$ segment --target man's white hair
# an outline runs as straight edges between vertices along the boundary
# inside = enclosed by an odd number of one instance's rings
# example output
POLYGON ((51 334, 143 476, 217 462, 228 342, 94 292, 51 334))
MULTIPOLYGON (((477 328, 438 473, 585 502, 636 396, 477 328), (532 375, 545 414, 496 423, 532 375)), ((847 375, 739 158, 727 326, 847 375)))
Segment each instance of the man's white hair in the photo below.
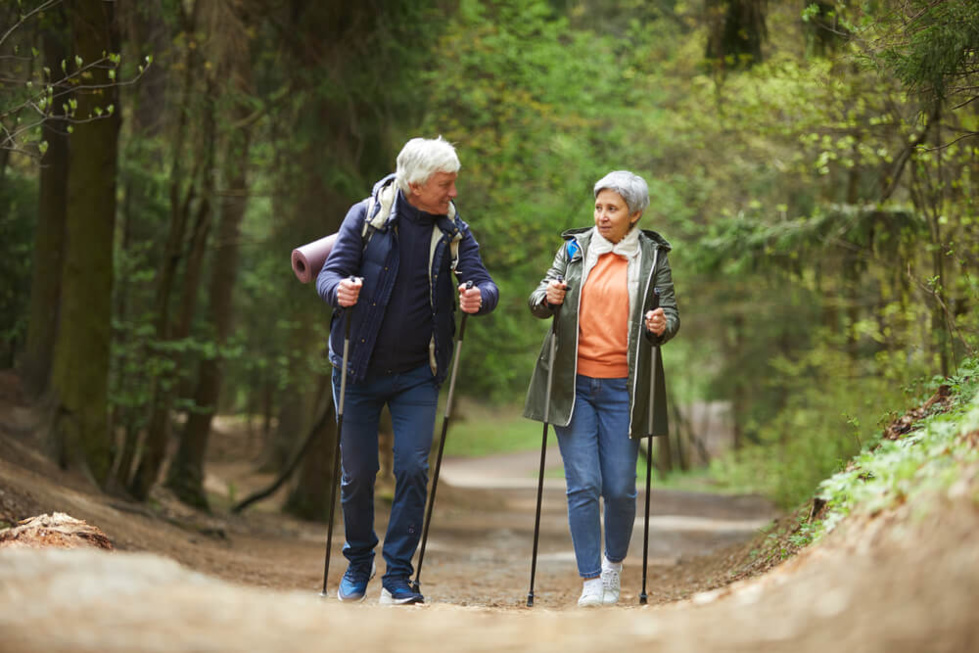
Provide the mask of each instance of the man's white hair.
POLYGON ((419 184, 424 185, 435 172, 457 173, 461 165, 453 145, 440 136, 435 139, 415 138, 410 140, 406 143, 397 157, 396 182, 399 188, 405 193, 409 193, 411 184, 419 184))

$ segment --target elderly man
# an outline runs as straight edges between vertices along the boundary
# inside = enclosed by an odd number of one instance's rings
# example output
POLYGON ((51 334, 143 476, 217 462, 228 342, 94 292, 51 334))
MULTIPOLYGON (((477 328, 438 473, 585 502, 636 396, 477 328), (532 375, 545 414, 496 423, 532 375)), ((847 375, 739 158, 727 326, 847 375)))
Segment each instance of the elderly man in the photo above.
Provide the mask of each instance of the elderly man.
POLYGON ((341 446, 342 477, 341 497, 346 539, 343 552, 349 563, 338 590, 340 601, 362 601, 375 572, 374 487, 378 461, 378 421, 383 406, 387 404, 393 423, 395 494, 383 547, 385 566, 380 603, 402 605, 425 602, 423 596, 411 587, 412 559, 422 531, 427 492, 428 458, 432 443, 439 387, 446 377, 452 353, 456 294, 461 311, 478 315, 490 313, 498 303, 498 289, 481 260, 478 245, 465 222, 460 219, 453 203, 460 162, 453 146, 440 138, 410 140, 398 155, 396 173, 377 182, 371 196, 348 210, 331 254, 317 279, 317 292, 335 309, 330 339, 334 400, 339 398, 345 319, 352 320, 341 446), (454 271, 459 283, 451 282, 454 271))

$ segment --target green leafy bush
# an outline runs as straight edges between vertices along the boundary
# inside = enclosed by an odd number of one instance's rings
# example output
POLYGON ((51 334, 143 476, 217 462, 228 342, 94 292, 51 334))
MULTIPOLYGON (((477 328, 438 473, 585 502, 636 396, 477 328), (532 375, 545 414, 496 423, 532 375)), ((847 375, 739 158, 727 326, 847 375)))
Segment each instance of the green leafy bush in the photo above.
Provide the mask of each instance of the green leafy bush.
MULTIPOLYGON (((857 511, 872 513, 892 507, 921 494, 947 491, 960 479, 962 467, 979 464, 979 449, 976 445, 975 435, 979 430, 979 360, 970 359, 961 366, 959 372, 947 380, 951 393, 951 401, 946 411, 937 410, 923 419, 919 427, 900 439, 884 439, 878 446, 866 449, 844 470, 827 479, 819 487, 819 497, 827 502, 829 513, 822 527, 824 533, 832 530, 846 514, 857 511)), ((979 494, 973 494, 973 501, 979 503, 979 494)))

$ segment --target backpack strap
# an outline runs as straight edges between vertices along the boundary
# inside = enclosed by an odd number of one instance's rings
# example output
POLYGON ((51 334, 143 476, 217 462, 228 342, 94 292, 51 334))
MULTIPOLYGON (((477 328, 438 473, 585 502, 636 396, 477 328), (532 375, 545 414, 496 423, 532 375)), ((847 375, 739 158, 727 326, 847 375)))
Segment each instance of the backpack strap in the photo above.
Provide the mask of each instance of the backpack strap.
MULTIPOLYGON (((455 274, 459 259, 459 245, 462 239, 462 235, 460 230, 456 230, 453 235, 449 245, 451 258, 450 269, 455 274)), ((457 212, 454 203, 450 201, 448 215, 449 220, 454 223, 457 212)), ((431 266, 431 260, 434 256, 434 250, 430 258, 430 268, 431 266)))
POLYGON ((366 210, 364 223, 362 231, 362 236, 365 248, 373 232, 383 228, 391 214, 395 199, 397 195, 397 188, 395 184, 391 183, 383 188, 377 195, 376 201, 373 195, 366 200, 366 210), (375 212, 375 207, 379 202, 379 206, 375 212))

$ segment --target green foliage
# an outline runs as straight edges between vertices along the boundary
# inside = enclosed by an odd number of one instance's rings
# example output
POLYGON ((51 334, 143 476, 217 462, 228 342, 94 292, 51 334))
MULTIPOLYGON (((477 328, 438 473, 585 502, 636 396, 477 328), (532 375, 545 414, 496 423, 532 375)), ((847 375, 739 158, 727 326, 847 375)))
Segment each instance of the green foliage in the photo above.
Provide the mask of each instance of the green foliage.
MULTIPOLYGON (((948 380, 953 396, 951 409, 944 412, 933 412, 912 432, 900 439, 881 441, 878 446, 866 449, 844 470, 827 479, 819 486, 819 496, 827 501, 830 512, 823 525, 825 533, 831 530, 850 512, 873 513, 899 505, 915 497, 953 491, 953 486, 961 477, 962 469, 979 464, 979 449, 976 445, 976 434, 979 430, 979 361, 971 359, 964 363, 957 374, 948 380)), ((979 495, 973 495, 971 499, 979 505, 979 495)))
POLYGON ((459 207, 480 243, 483 259, 501 288, 501 305, 490 319, 481 319, 468 348, 488 353, 478 363, 478 373, 463 379, 466 391, 498 399, 511 399, 523 393, 545 325, 527 326, 526 298, 545 272, 561 242, 558 234, 569 227, 591 225, 591 184, 611 169, 629 167, 642 171, 648 157, 627 147, 642 112, 632 104, 646 101, 629 78, 635 75, 627 43, 571 27, 568 20, 552 11, 546 2, 534 0, 509 0, 488 4, 464 0, 437 45, 438 64, 425 79, 430 102, 423 132, 440 133, 459 147, 463 167, 459 182, 459 207))
POLYGON ((979 5, 971 0, 946 0, 942 2, 932 2, 925 0, 913 0, 901 8, 908 20, 890 27, 879 53, 885 67, 891 70, 911 90, 938 100, 963 92, 974 96, 974 89, 970 90, 962 83, 963 73, 975 75, 979 70, 979 56, 976 51, 976 45, 979 41, 979 5))
POLYGON ((59 62, 53 73, 55 62, 47 61, 39 47, 42 33, 49 39, 57 32, 65 32, 65 13, 58 1, 36 0, 25 3, 19 0, 15 9, 10 2, 0 10, 0 23, 4 26, 0 36, 0 58, 4 81, 0 86, 0 149, 13 151, 39 159, 48 150, 48 143, 42 140, 41 126, 54 115, 68 122, 66 132, 73 133, 74 126, 114 116, 116 107, 110 103, 95 107, 87 114, 78 114, 78 100, 71 93, 104 94, 107 84, 136 84, 152 61, 151 57, 144 58, 131 74, 120 76, 116 73, 123 60, 119 53, 102 52, 101 56, 87 61, 77 54, 59 62))
POLYGON ((30 286, 32 269, 31 264, 34 241, 34 226, 37 207, 37 195, 31 179, 11 171, 0 182, 0 352, 0 365, 10 366, 13 361, 13 353, 22 347, 26 336, 30 286))
POLYGON ((798 361, 779 357, 772 362, 776 372, 770 383, 782 386, 784 403, 771 419, 764 415, 758 417, 756 443, 712 462, 712 474, 721 486, 759 492, 771 497, 782 509, 794 507, 808 499, 822 480, 840 469, 850 457, 877 440, 880 432, 877 417, 899 405, 902 399, 892 384, 871 374, 872 370, 868 365, 857 366, 843 354, 828 348, 812 349, 798 361))
POLYGON ((159 243, 165 242, 169 209, 168 182, 165 172, 158 163, 164 149, 160 140, 148 138, 125 139, 121 148, 119 163, 119 184, 123 199, 114 255, 113 314, 109 401, 119 422, 132 429, 144 427, 149 416, 146 407, 152 401, 152 385, 155 379, 169 387, 176 383, 177 366, 174 361, 163 358, 154 349, 156 342, 153 308, 159 264, 163 256, 159 243))
MULTIPOLYGON (((619 1, 515 0, 387 3, 384 13, 357 4, 307 3, 255 7, 268 13, 240 32, 235 57, 253 55, 253 85, 227 75, 229 55, 215 56, 234 29, 212 32, 206 20, 185 34, 175 0, 165 0, 159 16, 151 4, 137 6, 135 18, 164 33, 154 87, 123 87, 124 136, 119 169, 120 216, 116 247, 112 401, 126 424, 141 426, 153 382, 186 389, 200 359, 226 357, 226 406, 253 411, 312 390, 330 370, 325 355, 330 313, 311 289, 296 283, 286 262, 292 248, 335 231, 347 208, 392 167, 397 148, 409 137, 442 135, 457 145, 462 161, 458 204, 502 293, 498 311, 469 324, 458 390, 502 406, 520 405, 547 323, 530 318, 525 301, 554 257, 563 230, 592 224, 592 183, 609 170, 627 168, 647 177, 653 201, 641 224, 667 237, 684 327, 663 353, 672 395, 681 406, 696 400, 729 400, 745 449, 712 468, 725 485, 765 491, 791 506, 875 437, 877 418, 901 404, 898 390, 919 376, 942 375, 979 346, 979 240, 974 135, 979 129, 975 98, 977 4, 963 0, 802 4, 780 0, 764 6, 769 38, 751 69, 715 75, 702 67, 710 29, 703 3, 619 1), (251 137, 248 208, 241 234, 234 335, 221 351, 199 309, 187 338, 163 344, 154 337, 155 289, 169 223, 190 185, 171 189, 171 159, 189 171, 201 163, 205 97, 217 106, 216 140, 247 130, 251 137), (200 57, 184 102, 178 93, 191 53, 200 57), (186 146, 176 152, 173 134, 187 120, 186 146), (823 32, 821 49, 805 44, 814 26, 823 32), (245 120, 229 109, 240 104, 253 113, 245 120)), ((1 337, 16 350, 24 327, 34 181, 14 156, 0 188, 1 337)), ((536 445, 538 425, 507 413, 452 426, 464 452, 536 445)), ((37 78, 2 91, 0 115, 8 129, 17 117, 4 111, 31 96, 50 111, 53 100, 37 78)), ((123 79, 140 76, 145 44, 129 43, 122 57, 107 55, 123 79)), ((212 196, 186 195, 190 216, 206 202, 219 211, 228 180, 218 178, 212 196)), ((20 31, 16 46, 27 49, 30 35, 20 31)), ((68 60, 65 73, 88 66, 68 60)))

